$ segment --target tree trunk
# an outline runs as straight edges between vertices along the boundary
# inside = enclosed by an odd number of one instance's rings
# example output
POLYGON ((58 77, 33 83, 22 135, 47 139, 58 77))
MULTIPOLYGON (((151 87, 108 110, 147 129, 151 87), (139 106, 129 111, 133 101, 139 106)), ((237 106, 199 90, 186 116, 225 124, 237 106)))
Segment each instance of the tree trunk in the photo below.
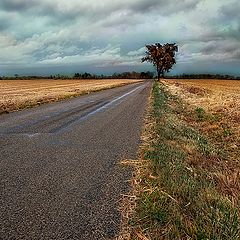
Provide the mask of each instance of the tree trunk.
POLYGON ((159 70, 158 73, 158 81, 160 81, 161 72, 159 70))

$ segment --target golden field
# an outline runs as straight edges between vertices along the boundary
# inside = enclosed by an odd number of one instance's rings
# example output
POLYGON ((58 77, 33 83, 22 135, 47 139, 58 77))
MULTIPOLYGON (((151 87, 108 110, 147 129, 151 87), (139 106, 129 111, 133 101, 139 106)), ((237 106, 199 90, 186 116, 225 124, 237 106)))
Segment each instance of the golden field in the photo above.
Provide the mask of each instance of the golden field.
POLYGON ((51 102, 76 96, 84 94, 105 89, 109 89, 115 87, 136 82, 141 80, 125 80, 115 79, 107 80, 109 79, 101 80, 65 80, 39 79, 37 80, 0 80, 0 113, 8 112, 28 107, 39 105, 43 103, 51 102))
POLYGON ((172 94, 178 95, 178 96, 189 104, 193 108, 201 107, 205 110, 214 114, 218 114, 223 115, 225 119, 232 128, 240 135, 240 81, 236 80, 165 80, 164 83, 168 88, 172 94))
POLYGON ((165 80, 163 83, 171 94, 177 96, 184 106, 182 111, 187 113, 181 118, 204 135, 225 155, 215 159, 201 160, 201 164, 206 166, 204 167, 209 171, 213 171, 209 169, 214 169, 214 178, 218 183, 220 192, 227 194, 231 193, 233 203, 240 202, 240 81, 234 80, 165 80))

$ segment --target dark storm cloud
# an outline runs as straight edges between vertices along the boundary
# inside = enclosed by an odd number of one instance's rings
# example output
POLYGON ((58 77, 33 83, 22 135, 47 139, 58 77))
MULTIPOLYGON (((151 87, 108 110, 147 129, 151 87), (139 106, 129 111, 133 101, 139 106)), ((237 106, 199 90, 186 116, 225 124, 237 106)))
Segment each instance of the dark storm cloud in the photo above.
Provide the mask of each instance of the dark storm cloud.
POLYGON ((148 13, 152 11, 158 11, 159 14, 170 14, 175 13, 181 11, 187 11, 196 7, 199 2, 198 0, 185 0, 181 1, 175 0, 170 1, 160 0, 139 0, 125 1, 127 0, 119 1, 104 1, 107 3, 98 2, 90 0, 88 1, 72 1, 72 5, 70 7, 65 1, 61 0, 60 1, 54 0, 46 0, 40 1, 34 0, 30 1, 24 0, 1 0, 0 5, 1 9, 7 11, 14 11, 18 12, 31 10, 33 14, 34 12, 39 13, 43 15, 47 15, 52 17, 61 15, 64 17, 70 17, 74 18, 77 17, 86 16, 89 18, 96 18, 96 16, 106 16, 114 12, 128 10, 135 13, 148 13))
POLYGON ((228 46, 234 40, 240 41, 240 2, 238 1, 232 1, 230 0, 227 4, 225 1, 221 1, 224 3, 218 8, 216 8, 216 13, 218 14, 213 15, 209 15, 204 21, 205 27, 206 25, 205 31, 201 31, 199 38, 194 39, 198 42, 198 40, 206 42, 217 41, 224 41, 228 46), (229 40, 229 44, 227 44, 225 40, 229 40))
POLYGON ((54 4, 54 1, 46 1, 39 4, 42 9, 49 10, 49 14, 54 13, 61 11, 64 14, 69 14, 81 16, 80 14, 84 15, 89 17, 89 18, 97 16, 106 16, 110 14, 115 12, 126 11, 130 11, 133 13, 147 14, 153 11, 158 11, 158 14, 169 14, 176 13, 180 11, 188 11, 195 8, 199 2, 198 0, 184 0, 180 2, 179 0, 166 1, 164 0, 135 0, 129 1, 125 0, 121 1, 105 1, 106 3, 100 1, 98 2, 90 0, 91 1, 83 1, 83 4, 75 4, 75 7, 63 9, 64 1, 58 1, 58 4, 54 4))
POLYGON ((240 2, 238 1, 236 1, 230 4, 227 4, 223 5, 220 9, 220 14, 221 12, 222 16, 224 16, 226 20, 239 19, 240 19, 240 13, 239 15, 240 6, 240 2))
POLYGON ((88 0, 72 0, 68 1, 62 0, 0 0, 0 9, 6 13, 16 13, 13 17, 15 20, 0 24, 0 30, 10 29, 9 30, 17 33, 17 39, 23 39, 32 35, 35 33, 40 34, 45 31, 57 31, 62 28, 63 29, 69 26, 77 25, 80 23, 93 25, 94 24, 104 28, 115 28, 121 31, 127 30, 130 27, 136 26, 146 21, 146 16, 157 15, 161 15, 165 16, 179 12, 192 10, 196 7, 199 1, 197 0, 184 0, 180 2, 177 0, 168 1, 162 0, 130 0, 132 1, 124 0, 118 1, 106 0, 102 1, 88 0), (18 24, 22 25, 24 29, 20 31, 18 24), (31 27, 29 21, 36 25, 36 27, 31 27), (42 25, 45 20, 45 27, 42 25))
POLYGON ((64 21, 65 22, 69 20, 75 19, 78 14, 77 12, 71 11, 65 11, 64 9, 60 10, 58 9, 58 5, 53 1, 40 1, 34 0, 30 1, 22 0, 1 0, 0 4, 0 8, 2 11, 11 12, 15 12, 21 14, 25 14, 25 16, 33 17, 37 17, 48 16, 50 21, 50 22, 54 23, 56 21, 59 25, 60 21, 64 21))
POLYGON ((177 0, 170 1, 160 0, 149 0, 147 1, 144 0, 140 1, 136 1, 131 4, 130 2, 130 9, 134 11, 135 12, 139 12, 146 13, 150 11, 159 11, 159 14, 163 14, 163 15, 167 14, 171 14, 176 13, 182 11, 188 11, 195 8, 199 2, 200 1, 195 0, 191 0, 189 1, 185 0, 181 1, 177 0))
POLYGON ((0 17, 0 31, 4 31, 8 29, 10 25, 10 23, 7 19, 0 17))
POLYGON ((37 1, 32 0, 34 1, 17 0, 1 0, 0 5, 0 9, 7 11, 23 11, 31 8, 37 5, 37 1))
POLYGON ((99 1, 93 0, 0 0, 0 65, 8 66, 8 70, 15 64, 23 67, 52 66, 52 70, 56 66, 61 66, 65 69, 74 64, 91 68, 114 68, 125 66, 133 66, 140 69, 140 60, 144 52, 144 45, 148 43, 161 42, 177 42, 180 46, 181 51, 178 57, 178 64, 190 64, 198 66, 200 61, 210 61, 222 59, 229 61, 240 61, 239 57, 240 23, 239 15, 240 5, 237 0, 181 0, 103 0, 99 1))
POLYGON ((205 55, 221 54, 233 60, 240 60, 239 49, 240 51, 240 43, 237 41, 228 41, 224 40, 226 41, 213 41, 209 43, 208 43, 202 48, 201 48, 200 52, 205 55))

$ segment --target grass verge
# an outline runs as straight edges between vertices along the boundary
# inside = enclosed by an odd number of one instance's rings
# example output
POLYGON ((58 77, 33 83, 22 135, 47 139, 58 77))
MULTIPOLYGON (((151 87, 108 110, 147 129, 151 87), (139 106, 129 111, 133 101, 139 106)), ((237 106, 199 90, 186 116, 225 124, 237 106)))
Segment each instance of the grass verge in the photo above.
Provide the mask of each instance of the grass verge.
MULTIPOLYGON (((137 165, 133 192, 136 193, 136 206, 134 212, 128 220, 128 224, 131 228, 131 235, 129 239, 219 239, 240 239, 240 214, 239 161, 233 160, 226 148, 222 148, 215 137, 212 138, 202 132, 198 128, 204 120, 209 124, 213 121, 218 121, 219 117, 207 115, 201 107, 193 111, 185 106, 179 98, 170 94, 162 83, 155 83, 153 88, 150 114, 145 128, 145 143, 142 150, 142 164, 137 165)), ((227 130, 224 135, 228 137, 232 134, 227 130)))

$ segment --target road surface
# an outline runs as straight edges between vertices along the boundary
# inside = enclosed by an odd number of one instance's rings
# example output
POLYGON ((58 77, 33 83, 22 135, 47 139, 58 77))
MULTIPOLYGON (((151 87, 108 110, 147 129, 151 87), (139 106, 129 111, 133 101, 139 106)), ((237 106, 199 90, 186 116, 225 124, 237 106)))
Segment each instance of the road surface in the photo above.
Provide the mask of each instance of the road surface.
POLYGON ((118 163, 123 159, 136 159, 139 145, 144 114, 151 87, 152 82, 143 82, 103 91, 56 103, 44 105, 38 107, 0 116, 0 239, 108 239, 114 237, 119 232, 120 214, 118 210, 121 194, 127 193, 129 188, 127 180, 131 178, 131 169, 124 168, 118 163))

